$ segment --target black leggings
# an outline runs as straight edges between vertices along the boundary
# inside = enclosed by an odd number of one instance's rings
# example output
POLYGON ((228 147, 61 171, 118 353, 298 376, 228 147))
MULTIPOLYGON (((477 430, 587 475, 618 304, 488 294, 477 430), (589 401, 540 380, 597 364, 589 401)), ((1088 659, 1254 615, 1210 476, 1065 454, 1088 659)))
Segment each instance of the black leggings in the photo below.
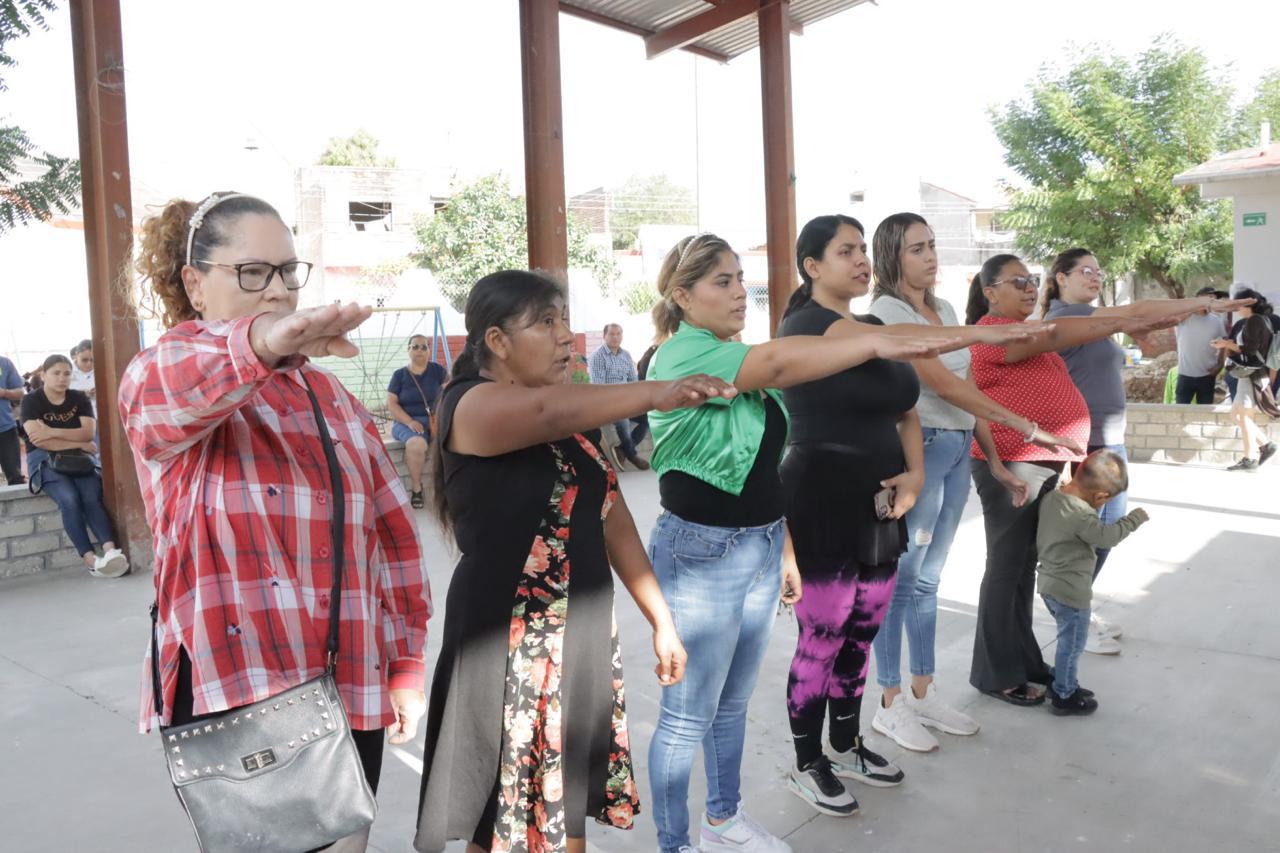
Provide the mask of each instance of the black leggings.
MULTIPOLYGON (((352 735, 367 780, 372 792, 376 795, 381 771, 384 747, 384 730, 353 730, 352 735)), ((184 724, 216 716, 216 714, 193 715, 193 692, 191 666, 185 649, 180 649, 178 676, 170 725, 184 724)))

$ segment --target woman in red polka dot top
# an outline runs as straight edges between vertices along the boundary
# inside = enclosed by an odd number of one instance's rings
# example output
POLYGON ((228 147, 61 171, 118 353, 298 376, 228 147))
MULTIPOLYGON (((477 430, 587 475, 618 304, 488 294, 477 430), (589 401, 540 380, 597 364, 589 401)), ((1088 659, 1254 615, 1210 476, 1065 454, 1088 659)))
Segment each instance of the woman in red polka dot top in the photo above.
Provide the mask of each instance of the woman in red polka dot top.
MULTIPOLYGON (((970 683, 981 691, 1015 705, 1029 706, 1042 703, 1052 676, 1031 628, 1037 557, 1035 545, 1039 499, 1054 489, 1066 462, 1080 459, 1080 454, 1061 448, 1044 448, 1012 428, 978 420, 971 462, 973 479, 983 507, 987 544, 986 567, 980 593, 970 683)), ((1167 322, 1147 319, 1106 316, 1056 319, 1049 333, 1006 346, 979 344, 971 346, 973 376, 979 389, 1001 405, 1032 421, 1033 425, 1086 446, 1090 431, 1090 412, 1057 351, 1121 332, 1142 332, 1167 322)), ((971 284, 966 313, 967 324, 990 325, 1026 322, 1035 308, 1039 281, 1015 255, 1001 254, 987 260, 971 284)))

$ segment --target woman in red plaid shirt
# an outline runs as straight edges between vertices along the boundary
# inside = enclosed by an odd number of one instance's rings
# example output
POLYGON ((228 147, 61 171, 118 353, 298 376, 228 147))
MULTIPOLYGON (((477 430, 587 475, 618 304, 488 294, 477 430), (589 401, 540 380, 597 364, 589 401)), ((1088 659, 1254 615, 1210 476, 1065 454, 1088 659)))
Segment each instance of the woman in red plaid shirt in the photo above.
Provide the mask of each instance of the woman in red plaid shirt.
POLYGON ((329 372, 308 363, 308 356, 353 356, 357 349, 344 336, 371 314, 355 304, 295 310, 312 265, 297 259, 289 230, 272 206, 251 196, 230 193, 211 196, 199 205, 175 200, 144 223, 139 271, 150 283, 153 304, 169 330, 131 362, 121 383, 119 407, 134 456, 154 542, 163 713, 154 717, 149 662, 145 670, 140 728, 181 723, 264 699, 323 673, 329 608, 341 606, 340 647, 336 677, 370 786, 376 791, 386 727, 393 744, 410 741, 425 707, 423 653, 431 600, 415 519, 408 508, 408 497, 369 414, 329 372), (331 487, 318 425, 307 392, 309 384, 318 399, 343 473, 346 551, 341 604, 329 600, 335 556, 330 550, 331 487))

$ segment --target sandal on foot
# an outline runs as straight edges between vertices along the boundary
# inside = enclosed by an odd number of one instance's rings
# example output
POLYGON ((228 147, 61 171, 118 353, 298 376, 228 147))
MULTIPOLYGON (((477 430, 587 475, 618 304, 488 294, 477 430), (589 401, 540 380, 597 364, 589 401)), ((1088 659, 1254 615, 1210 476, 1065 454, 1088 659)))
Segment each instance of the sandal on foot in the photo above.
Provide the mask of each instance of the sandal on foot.
POLYGON ((419 509, 424 507, 424 499, 422 491, 413 491, 410 495, 410 503, 412 508, 419 509))
POLYGON ((1023 684, 1009 691, 995 690, 987 690, 981 691, 987 695, 1013 705, 1025 707, 1040 705, 1045 701, 1045 693, 1032 691, 1028 684, 1023 684))

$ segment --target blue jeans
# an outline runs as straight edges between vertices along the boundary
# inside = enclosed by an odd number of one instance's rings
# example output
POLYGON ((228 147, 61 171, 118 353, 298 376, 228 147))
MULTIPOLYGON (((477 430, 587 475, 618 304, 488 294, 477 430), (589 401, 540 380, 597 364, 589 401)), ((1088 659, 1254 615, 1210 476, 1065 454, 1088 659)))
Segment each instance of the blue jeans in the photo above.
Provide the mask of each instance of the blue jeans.
POLYGON ((613 426, 619 442, 618 446, 622 453, 623 457, 629 459, 636 455, 636 448, 647 434, 649 428, 646 415, 644 417, 635 421, 636 426, 632 427, 633 420, 625 419, 615 422, 613 426))
POLYGON ((28 453, 28 469, 40 490, 54 501, 60 509, 64 529, 80 556, 95 552, 85 528, 91 529, 98 542, 114 541, 113 529, 104 507, 102 481, 99 473, 82 476, 64 476, 56 472, 47 464, 49 457, 47 451, 36 449, 28 453))
MULTIPOLYGON (((1099 515, 1103 524, 1113 524, 1120 520, 1127 512, 1127 492, 1121 492, 1106 503, 1101 509, 1099 515)), ((1126 451, 1123 443, 1118 445, 1091 445, 1087 448, 1090 453, 1100 449, 1104 449, 1116 452, 1126 461, 1126 466, 1128 461, 1126 451)), ((1106 561, 1111 549, 1098 548, 1093 577, 1096 579, 1106 561)))
POLYGON ((972 431, 924 428, 925 483, 915 505, 907 514, 908 550, 899 560, 896 587, 883 624, 873 643, 878 682, 882 687, 891 688, 900 686, 902 628, 905 623, 908 641, 910 673, 914 676, 930 676, 936 671, 934 657, 937 615, 937 592, 940 576, 958 527, 970 490, 969 453, 972 431))
POLYGON ((726 528, 694 524, 665 511, 658 519, 650 538, 649 557, 689 659, 683 681, 663 689, 657 725, 648 756, 653 811, 660 849, 672 853, 689 842, 688 786, 695 751, 702 746, 707 785, 706 812, 711 819, 726 819, 736 814, 740 800, 740 775, 744 746, 747 707, 768 643, 779 601, 784 528, 781 520, 762 527, 726 528))
POLYGON ((1075 692, 1079 685, 1077 680, 1078 662, 1084 650, 1089 631, 1091 608, 1074 608, 1060 602, 1048 595, 1042 595, 1044 602, 1055 619, 1057 626, 1057 637, 1054 679, 1052 688, 1059 697, 1067 699, 1075 692))

